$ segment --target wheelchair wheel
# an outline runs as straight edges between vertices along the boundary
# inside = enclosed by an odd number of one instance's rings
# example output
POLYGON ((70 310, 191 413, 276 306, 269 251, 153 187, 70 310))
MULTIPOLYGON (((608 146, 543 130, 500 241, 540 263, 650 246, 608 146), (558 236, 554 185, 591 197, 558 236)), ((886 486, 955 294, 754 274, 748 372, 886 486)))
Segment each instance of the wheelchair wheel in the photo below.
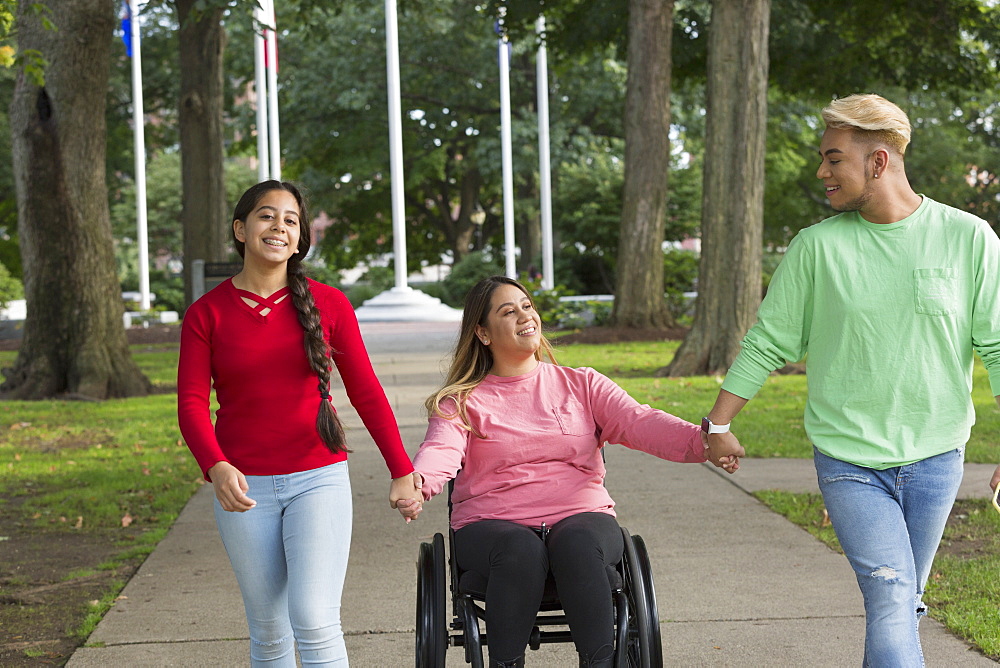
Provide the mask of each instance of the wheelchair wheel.
POLYGON ((652 583, 652 577, 647 553, 644 543, 640 537, 632 537, 625 528, 622 528, 625 546, 622 564, 623 588, 628 600, 628 644, 625 650, 625 665, 646 668, 662 668, 662 648, 658 617, 652 583))
POLYGON ((641 536, 631 536, 635 548, 638 566, 638 570, 644 574, 644 578, 648 616, 650 620, 649 631, 647 639, 651 649, 651 668, 662 668, 662 640, 652 572, 647 549, 641 536))
POLYGON ((447 648, 446 601, 446 561, 443 535, 437 532, 430 543, 421 543, 417 563, 418 576, 417 583, 416 633, 416 667, 421 668, 444 668, 447 648))

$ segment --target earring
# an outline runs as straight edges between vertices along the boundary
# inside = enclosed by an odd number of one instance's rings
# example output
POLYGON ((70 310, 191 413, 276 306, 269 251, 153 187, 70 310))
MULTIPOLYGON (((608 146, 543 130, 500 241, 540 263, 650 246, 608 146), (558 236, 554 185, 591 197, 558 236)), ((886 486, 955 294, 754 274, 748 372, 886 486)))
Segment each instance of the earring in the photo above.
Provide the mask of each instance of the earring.
POLYGON ((875 179, 878 179, 879 178, 879 174, 877 173, 875 173, 874 176, 875 179))
POLYGON ((483 337, 482 342, 485 345, 489 345, 490 343, 489 339, 488 338, 484 338, 483 337))

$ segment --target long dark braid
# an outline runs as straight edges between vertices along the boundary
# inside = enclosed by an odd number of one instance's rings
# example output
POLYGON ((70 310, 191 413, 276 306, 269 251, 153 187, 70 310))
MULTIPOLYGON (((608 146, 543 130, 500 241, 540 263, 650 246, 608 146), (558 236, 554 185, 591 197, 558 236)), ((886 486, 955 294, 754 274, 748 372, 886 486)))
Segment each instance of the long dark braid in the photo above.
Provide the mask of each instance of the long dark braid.
POLYGON ((288 280, 294 307, 298 313, 298 319, 304 330, 304 347, 311 367, 319 378, 320 403, 316 424, 318 432, 324 443, 333 453, 349 452, 343 427, 330 400, 329 388, 331 376, 330 348, 325 339, 321 323, 321 314, 317 307, 300 264, 288 262, 288 280))
MULTIPOLYGON (((300 233, 297 251, 287 262, 287 276, 293 304, 298 314, 298 319, 304 330, 304 348, 311 367, 319 379, 318 388, 320 400, 316 423, 317 430, 326 447, 335 453, 348 452, 344 430, 330 400, 329 388, 332 370, 330 355, 330 348, 325 339, 321 322, 321 314, 316 304, 300 263, 311 248, 311 228, 304 198, 292 183, 269 180, 254 185, 243 194, 234 211, 233 220, 245 221, 265 194, 274 190, 282 190, 294 195, 299 209, 300 233)), ((239 255, 243 258, 246 246, 236 238, 234 229, 231 225, 233 242, 239 255)))

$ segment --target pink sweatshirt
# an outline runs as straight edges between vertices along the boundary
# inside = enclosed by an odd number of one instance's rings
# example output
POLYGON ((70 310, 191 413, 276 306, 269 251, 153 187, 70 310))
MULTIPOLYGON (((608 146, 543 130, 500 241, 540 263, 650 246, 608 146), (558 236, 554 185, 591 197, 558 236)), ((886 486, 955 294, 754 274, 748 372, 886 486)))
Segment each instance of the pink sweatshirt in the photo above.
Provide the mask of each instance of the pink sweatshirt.
MULTIPOLYGON (((531 373, 514 377, 489 376, 468 395, 466 406, 471 425, 486 438, 480 438, 463 427, 459 419, 431 416, 426 436, 414 460, 414 468, 424 476, 423 492, 426 500, 441 492, 449 479, 455 478, 451 523, 454 530, 484 519, 503 519, 529 526, 552 525, 566 517, 583 512, 601 512, 614 515, 614 503, 603 484, 606 471, 600 449, 605 442, 616 443, 672 461, 697 463, 706 460, 698 426, 646 405, 639 404, 607 377, 590 368, 569 368, 541 362, 531 373)), ((450 399, 441 406, 447 412, 456 406, 450 399)))

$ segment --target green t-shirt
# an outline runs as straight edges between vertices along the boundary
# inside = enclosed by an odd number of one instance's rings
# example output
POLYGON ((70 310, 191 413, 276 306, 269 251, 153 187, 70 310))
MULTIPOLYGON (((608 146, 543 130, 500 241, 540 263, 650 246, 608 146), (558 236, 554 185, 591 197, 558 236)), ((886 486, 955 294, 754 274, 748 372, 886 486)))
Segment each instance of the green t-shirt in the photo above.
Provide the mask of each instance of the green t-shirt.
POLYGON ((993 395, 1000 395, 1000 239, 984 220, 924 197, 918 209, 905 219, 889 225, 871 224, 855 212, 843 213, 801 231, 791 243, 758 310, 758 320, 742 341, 742 349, 721 387, 750 400, 773 370, 807 356, 808 397, 803 425, 818 450, 834 458, 875 469, 906 465, 965 445, 975 418, 970 396, 974 349, 987 367, 993 395))

